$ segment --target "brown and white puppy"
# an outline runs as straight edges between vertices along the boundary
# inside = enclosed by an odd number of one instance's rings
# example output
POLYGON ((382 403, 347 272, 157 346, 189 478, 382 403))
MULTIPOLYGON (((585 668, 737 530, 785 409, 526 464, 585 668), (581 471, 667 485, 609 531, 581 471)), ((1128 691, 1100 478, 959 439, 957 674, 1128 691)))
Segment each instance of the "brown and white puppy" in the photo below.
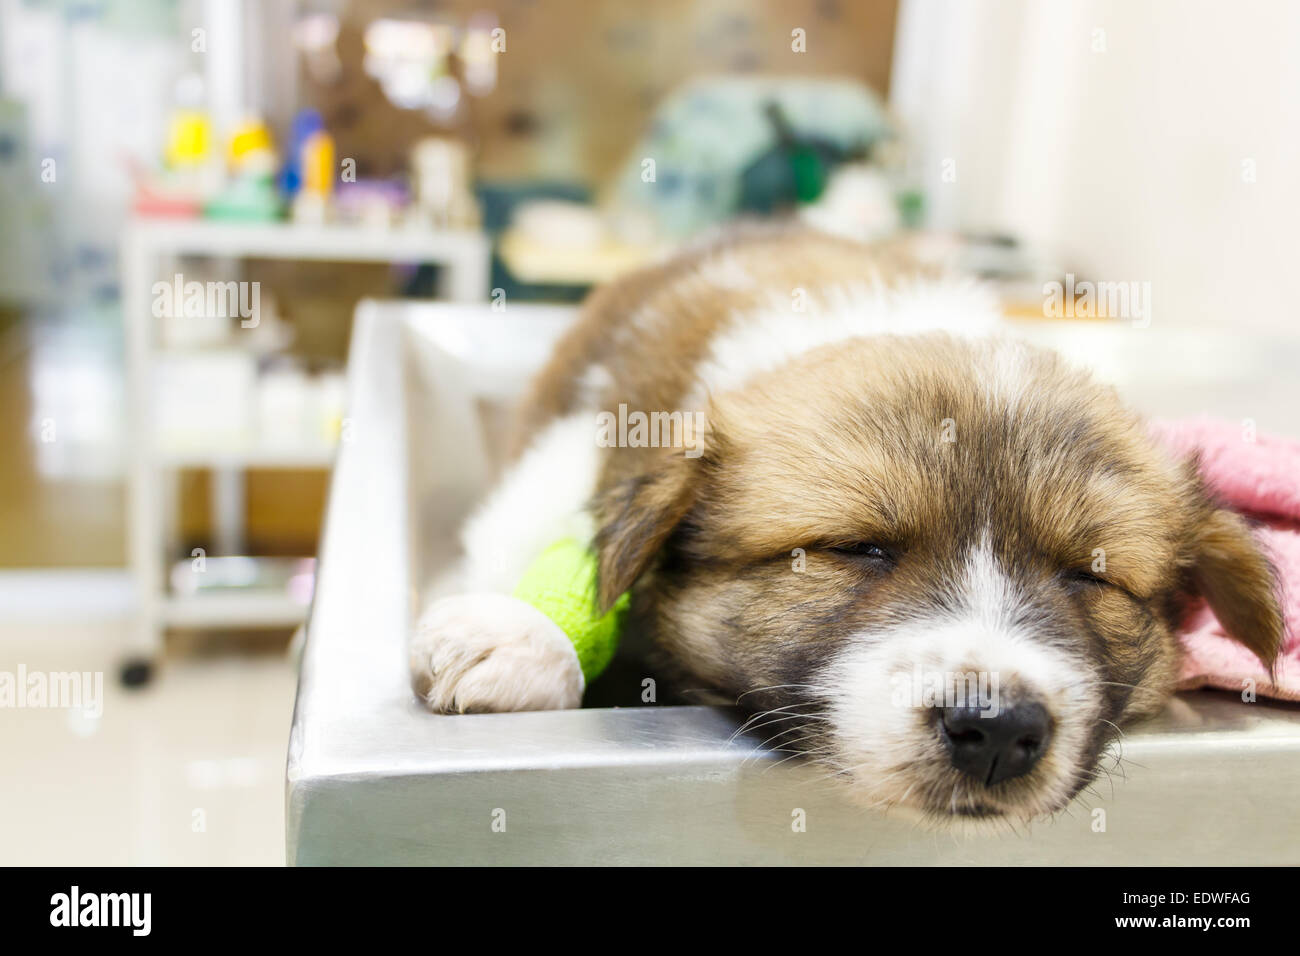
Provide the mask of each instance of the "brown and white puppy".
POLYGON ((1060 809, 1095 776, 1101 754, 1124 722, 1160 709, 1179 671, 1175 627, 1187 599, 1203 594, 1227 628, 1267 664, 1275 657, 1282 629, 1271 570, 1240 518, 1210 502, 1191 463, 1168 460, 1115 394, 1049 352, 982 334, 997 325, 996 308, 977 288, 900 269, 879 251, 817 234, 768 231, 714 243, 597 291, 531 391, 515 464, 463 533, 466 556, 455 585, 464 593, 431 604, 410 645, 415 688, 436 712, 497 711, 578 706, 584 686, 570 643, 542 613, 507 596, 529 562, 549 543, 569 533, 587 537, 598 552, 600 601, 606 606, 631 589, 632 617, 682 673, 759 712, 773 744, 813 753, 866 801, 946 816, 1030 818, 1060 809), (596 440, 600 412, 668 413, 666 433, 607 449, 596 440))

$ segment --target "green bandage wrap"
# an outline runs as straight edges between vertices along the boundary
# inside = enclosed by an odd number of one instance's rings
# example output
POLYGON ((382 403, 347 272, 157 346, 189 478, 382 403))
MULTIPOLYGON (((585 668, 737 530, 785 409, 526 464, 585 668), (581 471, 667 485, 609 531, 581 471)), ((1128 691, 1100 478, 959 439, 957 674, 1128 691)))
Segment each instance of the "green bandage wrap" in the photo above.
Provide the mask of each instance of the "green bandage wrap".
POLYGON ((624 615, 630 603, 629 593, 621 595, 611 610, 602 616, 598 612, 596 591, 597 561, 593 553, 574 539, 568 538, 551 545, 530 565, 515 589, 514 596, 546 614, 569 637, 576 651, 585 681, 589 683, 600 675, 613 657, 616 650, 624 615))

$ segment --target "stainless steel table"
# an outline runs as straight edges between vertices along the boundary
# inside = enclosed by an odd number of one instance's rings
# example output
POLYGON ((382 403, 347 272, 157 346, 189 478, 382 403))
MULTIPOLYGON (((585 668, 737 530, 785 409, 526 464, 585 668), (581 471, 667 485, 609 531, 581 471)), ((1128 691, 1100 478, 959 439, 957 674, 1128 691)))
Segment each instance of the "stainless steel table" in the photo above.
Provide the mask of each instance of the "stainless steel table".
MULTIPOLYGON (((419 589, 449 556, 456 523, 491 479, 491 445, 484 437, 482 409, 513 393, 572 315, 566 310, 364 303, 357 317, 350 363, 350 416, 332 486, 290 744, 287 772, 287 854, 290 864, 717 863, 1073 863, 1300 863, 1300 816, 1292 808, 1300 783, 1300 708, 1203 693, 1180 696, 1162 717, 1128 732, 1121 765, 1056 819, 1004 835, 954 835, 852 807, 822 781, 817 767, 760 750, 752 737, 732 738, 740 717, 726 708, 654 706, 525 714, 437 717, 422 711, 408 689, 404 646, 419 589), (791 823, 801 809, 807 830, 796 833, 791 823)), ((1293 430, 1295 346, 1220 336, 1055 324, 1022 330, 1096 366, 1154 415, 1205 412, 1256 419, 1261 429, 1293 430)))

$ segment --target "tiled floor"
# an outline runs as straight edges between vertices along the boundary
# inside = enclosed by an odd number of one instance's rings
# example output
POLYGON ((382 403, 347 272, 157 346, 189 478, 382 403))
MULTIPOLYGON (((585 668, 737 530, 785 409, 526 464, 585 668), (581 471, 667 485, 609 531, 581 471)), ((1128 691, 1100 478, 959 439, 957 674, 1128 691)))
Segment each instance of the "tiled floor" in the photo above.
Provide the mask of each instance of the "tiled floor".
POLYGON ((0 621, 4 639, 0 671, 87 671, 103 673, 102 717, 89 720, 78 711, 0 707, 0 742, 4 782, 0 789, 0 864, 75 865, 283 865, 283 775, 295 683, 294 665, 282 651, 204 657, 189 655, 165 663, 151 686, 130 692, 117 685, 116 671, 123 624, 0 621))

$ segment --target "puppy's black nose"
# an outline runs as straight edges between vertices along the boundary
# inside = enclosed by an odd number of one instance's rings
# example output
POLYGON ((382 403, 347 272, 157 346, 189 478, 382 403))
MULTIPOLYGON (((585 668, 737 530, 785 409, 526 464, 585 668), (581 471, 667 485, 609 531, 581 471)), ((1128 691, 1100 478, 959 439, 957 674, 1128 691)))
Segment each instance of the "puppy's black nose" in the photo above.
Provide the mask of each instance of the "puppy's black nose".
POLYGON ((940 734, 948 748, 952 765, 958 770, 981 781, 988 786, 1028 773, 1046 751, 1051 729, 1051 721, 1045 708, 1037 702, 1027 702, 1002 710, 992 717, 978 707, 952 707, 941 709, 940 734))

